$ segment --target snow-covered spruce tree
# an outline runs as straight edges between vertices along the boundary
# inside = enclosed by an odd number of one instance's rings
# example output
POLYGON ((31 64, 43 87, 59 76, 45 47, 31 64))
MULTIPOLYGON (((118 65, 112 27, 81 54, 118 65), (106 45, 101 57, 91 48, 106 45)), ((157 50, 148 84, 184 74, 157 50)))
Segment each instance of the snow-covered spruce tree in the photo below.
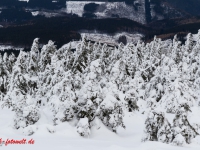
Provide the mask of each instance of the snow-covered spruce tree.
MULTIPOLYGON (((198 97, 200 97, 200 53, 199 53, 196 58, 197 62, 196 60, 196 65, 197 69, 194 75, 194 83, 193 81, 194 85, 193 83, 194 89, 198 97)), ((199 101, 199 105, 200 107, 200 103, 199 101)))
MULTIPOLYGON (((196 40, 194 37, 194 40, 196 44, 195 43, 192 51, 194 57, 191 58, 194 59, 197 61, 197 58, 199 54, 200 44, 200 30, 198 30, 198 32, 196 36, 196 40)), ((194 60, 193 59, 193 61, 194 61, 194 60)))
POLYGON ((150 81, 153 76, 154 78, 154 72, 157 67, 158 67, 161 60, 162 52, 163 50, 160 48, 157 52, 157 47, 160 47, 161 41, 155 37, 153 41, 149 44, 148 44, 144 47, 142 44, 141 53, 143 55, 139 55, 140 61, 141 62, 139 66, 138 65, 137 70, 141 72, 141 75, 144 81, 148 82, 150 81))
POLYGON ((86 73, 85 82, 81 88, 78 94, 78 102, 77 100, 78 108, 77 117, 79 118, 83 118, 87 117, 90 124, 90 122, 95 118, 96 114, 96 110, 102 100, 100 98, 101 93, 100 92, 101 87, 99 82, 101 78, 101 68, 100 59, 98 59, 96 60, 91 62, 91 63, 88 69, 88 73, 86 73))
POLYGON ((54 115, 54 119, 53 119, 55 124, 59 124, 61 122, 69 121, 73 119, 75 115, 74 110, 76 109, 75 98, 76 100, 75 94, 72 90, 72 83, 71 85, 72 79, 70 71, 64 74, 64 78, 60 81, 56 83, 55 83, 50 92, 49 98, 49 102, 48 102, 52 111, 54 115))
POLYGON ((175 35, 173 40, 171 48, 170 46, 169 49, 167 53, 167 56, 175 61, 175 63, 179 64, 177 63, 181 62, 184 52, 183 50, 184 50, 181 45, 181 42, 178 40, 177 35, 175 35))
POLYGON ((197 40, 195 41, 193 40, 195 40, 192 34, 188 34, 187 37, 187 39, 184 46, 183 47, 184 54, 183 55, 182 62, 180 64, 181 67, 180 68, 185 79, 190 80, 192 82, 194 82, 195 78, 195 75, 198 69, 198 60, 199 62, 198 58, 199 52, 198 46, 199 48, 198 44, 199 45, 198 41, 198 36, 199 32, 197 35, 197 40))
POLYGON ((95 43, 90 46, 89 44, 90 47, 88 47, 89 49, 88 60, 88 64, 89 64, 93 61, 99 58, 100 54, 100 50, 101 44, 99 43, 95 43))
MULTIPOLYGON (((137 101, 139 97, 137 96, 139 96, 136 90, 133 88, 134 89, 130 89, 126 92, 125 101, 127 101, 127 107, 129 112, 131 112, 135 110, 138 110, 139 106, 138 108, 137 101)), ((134 81, 130 81, 130 85, 131 83, 134 87, 134 81)))
POLYGON ((0 99, 3 100, 3 98, 7 92, 9 87, 8 88, 12 72, 12 68, 16 60, 16 58, 13 53, 8 56, 6 52, 5 54, 4 52, 3 59, 1 54, 0 59, 0 93, 1 97, 0 99))
POLYGON ((124 91, 126 91, 125 94, 125 101, 127 101, 128 106, 128 110, 131 112, 135 110, 138 110, 139 108, 137 104, 139 102, 137 101, 144 100, 145 93, 144 86, 144 81, 142 77, 141 78, 141 74, 138 70, 135 74, 135 75, 134 79, 127 79, 129 80, 128 84, 128 88, 124 91))
MULTIPOLYGON (((125 69, 125 72, 128 76, 133 77, 134 77, 135 71, 136 71, 136 67, 139 62, 138 62, 139 60, 137 56, 138 56, 136 52, 133 51, 136 49, 134 44, 127 44, 123 50, 124 51, 119 51, 118 49, 119 56, 119 54, 122 55, 121 59, 125 62, 121 63, 124 68, 122 69, 125 69), (119 53, 121 52, 122 54, 119 53)), ((120 60, 115 58, 116 56, 115 57, 111 57, 108 59, 113 60, 109 63, 113 63, 118 60, 120 60)), ((116 52, 115 51, 117 50, 112 50, 114 51, 113 53, 115 54, 116 52)))
POLYGON ((4 66, 3 64, 5 71, 6 69, 9 73, 10 75, 12 73, 12 69, 15 62, 16 62, 16 58, 14 54, 13 53, 8 56, 6 52, 3 57, 3 62, 4 66))
POLYGON ((180 65, 172 64, 170 67, 170 71, 168 75, 166 77, 166 84, 165 93, 159 103, 160 106, 164 106, 167 112, 170 113, 176 113, 179 109, 183 103, 185 103, 189 106, 192 107, 196 101, 197 100, 197 96, 192 85, 190 80, 190 76, 184 76, 183 74, 187 72, 188 68, 186 70, 182 69, 178 69, 180 68, 180 65))
POLYGON ((163 53, 162 46, 162 42, 160 38, 158 38, 155 36, 153 41, 152 41, 149 46, 150 50, 149 48, 150 52, 150 56, 152 57, 153 56, 159 59, 161 59, 162 53, 163 53))
POLYGON ((96 111, 98 117, 102 120, 103 124, 107 126, 113 130, 113 132, 116 132, 118 126, 121 126, 125 128, 125 126, 123 122, 123 116, 124 114, 123 109, 125 108, 125 104, 126 102, 122 99, 120 99, 120 95, 122 95, 122 91, 118 90, 121 89, 122 89, 122 85, 118 85, 121 83, 123 84, 123 82, 125 79, 126 78, 124 74, 125 74, 123 68, 120 69, 120 61, 114 61, 114 63, 108 65, 113 66, 109 68, 112 69, 104 75, 105 77, 100 80, 100 84, 99 88, 100 92, 97 96, 97 99, 95 99, 94 104, 98 107, 97 112, 96 111))
POLYGON ((13 103, 13 109, 15 112, 16 113, 14 117, 14 126, 16 129, 21 128, 27 127, 27 126, 35 124, 39 119, 40 117, 40 115, 38 107, 36 106, 35 99, 31 98, 31 96, 29 95, 24 96, 24 97, 20 94, 15 97, 18 98, 19 98, 17 104, 15 103, 13 103))
POLYGON ((160 67, 159 66, 155 72, 156 73, 154 77, 147 83, 146 88, 146 95, 147 99, 146 99, 148 107, 152 108, 156 107, 157 103, 159 102, 162 97, 164 90, 163 86, 163 82, 164 82, 166 81, 161 78, 159 73, 163 72, 162 71, 162 68, 160 67))
POLYGON ((150 112, 145 122, 145 128, 144 132, 145 134, 143 139, 141 140, 144 141, 159 141, 164 143, 168 143, 172 142, 172 141, 174 137, 171 126, 167 119, 165 117, 164 113, 159 111, 154 110, 150 112))
POLYGON ((86 68, 89 64, 91 61, 90 52, 91 54, 92 47, 90 46, 90 42, 87 42, 85 38, 83 36, 83 41, 82 39, 81 43, 78 44, 76 50, 74 54, 74 61, 72 67, 72 72, 76 72, 78 71, 82 73, 84 72, 86 68))
POLYGON ((4 68, 7 70, 9 70, 9 58, 7 53, 4 53, 3 58, 4 68))
MULTIPOLYGON (((191 54, 192 54, 191 59, 192 59, 192 63, 189 68, 190 68, 191 79, 190 79, 192 82, 194 86, 195 92, 195 94, 196 92, 199 98, 200 94, 200 50, 199 52, 200 46, 200 31, 199 29, 196 39, 196 45, 195 45, 191 54)), ((200 101, 199 104, 200 106, 200 101)))
POLYGON ((189 53, 191 53, 193 49, 194 44, 193 40, 194 42, 193 38, 193 34, 189 33, 187 36, 187 38, 185 44, 185 50, 189 53))
POLYGON ((105 125, 111 128, 113 132, 115 132, 117 131, 117 127, 121 126, 121 127, 125 128, 125 126, 123 120, 124 113, 123 110, 123 103, 111 94, 107 93, 107 95, 101 103, 98 108, 97 112, 98 116, 102 121, 104 124, 105 125))
POLYGON ((39 111, 36 105, 37 102, 33 99, 32 94, 32 88, 29 84, 29 76, 27 71, 28 65, 28 56, 26 52, 20 51, 20 53, 14 66, 13 65, 13 70, 9 84, 9 89, 5 97, 4 98, 4 102, 3 106, 12 107, 12 110, 15 111, 14 123, 14 127, 17 129, 22 127, 23 128, 33 124, 39 120, 40 116, 39 111))
POLYGON ((40 57, 39 56, 39 38, 35 38, 37 39, 34 39, 31 49, 30 54, 30 59, 28 69, 30 76, 37 76, 38 72, 39 74, 39 69, 38 65, 40 57))
POLYGON ((77 96, 83 84, 83 77, 82 76, 84 75, 79 72, 78 72, 72 75, 73 77, 72 88, 73 90, 76 94, 77 96))
POLYGON ((39 39, 37 38, 35 39, 34 39, 31 49, 30 54, 28 66, 26 75, 27 83, 28 88, 33 99, 35 99, 40 106, 41 102, 41 101, 38 94, 38 90, 40 85, 39 77, 40 71, 39 65, 38 65, 40 60, 39 51, 39 39))
POLYGON ((118 90, 123 90, 123 84, 127 77, 127 75, 125 69, 125 64, 124 60, 120 59, 121 60, 117 60, 113 65, 110 72, 110 80, 112 83, 117 85, 118 90))
POLYGON ((197 134, 198 136, 199 134, 196 130, 190 123, 188 119, 188 112, 191 111, 190 108, 187 103, 185 103, 180 106, 182 107, 180 107, 178 112, 177 112, 175 117, 173 121, 173 130, 175 137, 174 141, 173 139, 173 144, 177 145, 184 144, 185 142, 189 144, 191 143, 191 139, 195 138, 197 134), (182 136, 183 138, 184 136, 184 142, 183 140, 182 136))
MULTIPOLYGON (((70 69, 66 67, 70 64, 67 64, 70 60, 69 56, 65 56, 70 53, 68 52, 63 54, 63 48, 62 48, 58 50, 55 49, 55 45, 53 43, 49 42, 50 43, 46 47, 51 50, 53 49, 56 51, 52 52, 49 64, 47 64, 45 69, 40 75, 41 82, 40 83, 40 88, 38 94, 38 99, 41 99, 43 105, 49 104, 48 105, 53 113, 54 119, 53 117, 54 124, 58 124, 61 122, 69 121, 72 120, 75 115, 74 113, 75 105, 75 100, 76 98, 72 83, 73 80, 72 77, 73 76, 70 69)), ((42 50, 45 50, 45 46, 44 49, 42 50)))
POLYGON ((53 71, 51 67, 49 66, 51 65, 47 65, 44 72, 40 72, 39 77, 38 84, 39 82, 38 90, 36 94, 37 100, 39 103, 40 104, 45 105, 47 103, 49 96, 49 91, 51 90, 52 86, 50 84, 52 79, 52 75, 51 74, 53 71))
POLYGON ((144 44, 139 41, 138 41, 137 45, 132 44, 128 44, 124 47, 121 46, 122 50, 118 49, 118 57, 120 57, 115 60, 116 61, 118 60, 122 61, 119 63, 121 64, 120 67, 122 67, 124 74, 125 74, 133 78, 134 78, 135 72, 138 71, 139 71, 139 66, 140 66, 142 62, 143 57, 142 53, 143 55, 144 44))
POLYGON ((62 60, 63 61, 63 65, 64 71, 68 71, 72 69, 73 64, 74 60, 73 53, 71 48, 71 44, 70 42, 70 46, 66 47, 65 46, 61 47, 58 51, 57 49, 57 54, 58 60, 62 60))
POLYGON ((1 100, 2 100, 4 96, 7 92, 9 80, 9 70, 8 72, 6 65, 5 67, 5 62, 3 62, 3 59, 1 54, 0 57, 0 90, 1 100))
POLYGON ((40 55, 40 59, 38 64, 40 73, 37 75, 39 75, 38 80, 39 85, 38 88, 39 88, 36 95, 37 96, 37 100, 44 105, 48 102, 50 96, 50 92, 49 92, 54 85, 59 82, 65 77, 63 75, 64 71, 63 66, 62 66, 60 61, 57 60, 59 60, 56 53, 57 51, 56 47, 52 41, 50 40, 47 45, 44 45, 41 51, 40 55), (57 63, 59 64, 56 64, 57 63), (56 66, 57 65, 59 66, 56 66))
MULTIPOLYGON (((23 83, 19 84, 21 79, 25 78, 22 75, 27 73, 27 57, 28 57, 26 53, 22 51, 20 51, 20 53, 14 66, 13 65, 13 70, 9 83, 8 87, 9 86, 8 92, 12 92, 12 88, 13 89, 18 87, 22 89, 23 94, 25 94, 27 91, 27 87, 25 81, 22 81, 23 83), (25 85, 23 87, 22 84, 23 84, 25 85)), ((4 99, 6 103, 5 104, 9 101, 6 101, 9 99, 6 99, 11 96, 7 92, 7 98, 6 98, 4 99)))
POLYGON ((146 83, 145 92, 146 99, 148 107, 152 108, 156 107, 158 103, 162 98, 165 92, 165 88, 167 87, 167 81, 170 70, 170 66, 171 66, 175 63, 173 59, 170 59, 170 58, 163 55, 162 56, 162 60, 161 58, 160 64, 155 70, 153 73, 154 76, 152 77, 150 81, 146 83))
POLYGON ((185 139, 181 134, 177 134, 172 142, 173 145, 178 146, 184 146, 182 145, 186 144, 185 139))
MULTIPOLYGON (((41 73, 42 72, 44 72, 44 71, 46 67, 46 66, 51 64, 51 58, 56 50, 56 46, 55 46, 53 41, 50 40, 48 43, 49 44, 44 45, 42 49, 41 50, 40 59, 39 64, 41 73)), ((35 45, 36 47, 33 47, 34 50, 36 48, 37 50, 37 44, 35 45)))
POLYGON ((67 78, 69 73, 70 74, 71 71, 69 71, 65 72, 64 69, 63 59, 61 60, 59 60, 57 51, 52 55, 51 60, 51 65, 50 63, 49 68, 50 69, 44 70, 50 73, 46 75, 51 76, 51 79, 49 83, 50 87, 54 87, 55 85, 56 84, 62 81, 65 77, 65 75, 64 77, 65 73, 67 78))
POLYGON ((77 131, 81 136, 88 137, 90 134, 90 126, 88 120, 88 118, 80 118, 80 119, 77 125, 77 131))

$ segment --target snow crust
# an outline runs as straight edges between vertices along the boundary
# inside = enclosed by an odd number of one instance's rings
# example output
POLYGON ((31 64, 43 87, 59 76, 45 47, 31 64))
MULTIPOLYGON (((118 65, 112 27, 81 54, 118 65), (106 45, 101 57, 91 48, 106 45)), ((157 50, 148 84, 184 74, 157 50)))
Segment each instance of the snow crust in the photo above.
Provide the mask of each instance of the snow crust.
POLYGON ((18 51, 25 49, 23 48, 18 48, 13 46, 5 45, 0 45, 0 51, 11 50, 9 49, 20 50, 18 51))
POLYGON ((29 0, 18 0, 20 1, 24 1, 29 2, 29 0))
POLYGON ((33 16, 35 16, 39 15, 39 11, 34 11, 36 12, 31 12, 33 16))
POLYGON ((100 150, 104 149, 107 150, 129 150, 133 149, 142 150, 159 150, 163 149, 170 150, 186 150, 190 149, 195 150, 199 150, 200 146, 200 136, 193 139, 193 143, 189 145, 185 145, 181 147, 174 146, 170 144, 166 144, 158 142, 141 142, 142 137, 143 135, 144 123, 146 116, 138 112, 132 113, 126 113, 124 121, 126 125, 126 129, 118 128, 118 134, 113 133, 108 129, 102 125, 101 121, 98 121, 100 128, 93 127, 91 131, 91 135, 86 138, 80 137, 76 131, 76 127, 73 126, 73 122, 66 122, 56 126, 52 126, 52 123, 50 115, 51 113, 44 109, 42 112, 42 115, 39 121, 33 126, 28 130, 38 130, 32 135, 28 137, 24 131, 17 131, 12 128, 10 124, 15 113, 7 109, 0 109, 0 127, 1 125, 0 134, 2 139, 13 139, 20 140, 24 138, 28 140, 32 139, 36 142, 32 145, 27 144, 21 145, 12 144, 5 146, 6 145, 1 146, 1 149, 11 150, 16 149, 25 150, 46 149, 53 150, 57 149, 62 150, 70 149, 79 150, 84 150, 88 149, 91 150, 95 149, 100 150), (51 132, 48 132, 50 128, 51 132), (55 131, 57 132, 52 132, 52 130, 55 131))
POLYGON ((105 4, 105 2, 100 2, 86 1, 67 1, 66 4, 66 9, 67 13, 71 13, 76 14, 80 16, 82 16, 84 11, 84 8, 85 4, 93 3, 98 4, 105 4))
POLYGON ((125 36, 127 41, 127 43, 137 43, 138 40, 142 40, 140 39, 144 36, 141 34, 137 34, 139 33, 132 34, 124 32, 120 33, 117 33, 113 35, 111 35, 100 33, 97 32, 96 34, 94 30, 94 33, 81 32, 81 36, 85 36, 88 40, 97 41, 103 42, 104 43, 108 43, 116 45, 120 42, 118 41, 121 36, 125 36))

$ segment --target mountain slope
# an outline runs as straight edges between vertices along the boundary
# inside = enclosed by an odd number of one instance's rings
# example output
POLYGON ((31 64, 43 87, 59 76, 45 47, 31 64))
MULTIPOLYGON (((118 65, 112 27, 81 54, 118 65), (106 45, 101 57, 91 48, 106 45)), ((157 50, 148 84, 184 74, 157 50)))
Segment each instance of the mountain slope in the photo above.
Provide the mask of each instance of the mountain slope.
POLYGON ((125 18, 133 20, 145 24, 157 20, 177 18, 181 18, 190 15, 200 15, 200 10, 198 9, 200 5, 200 0, 194 1, 195 0, 190 1, 183 0, 185 1, 177 0, 174 1, 170 0, 124 0, 92 0, 88 1, 82 0, 69 0, 71 1, 61 0, 54 1, 50 0, 29 0, 28 2, 24 1, 8 0, 1 0, 0 5, 2 10, 9 8, 14 8, 22 10, 27 9, 25 10, 30 12, 34 11, 40 11, 46 9, 50 10, 50 12, 56 11, 61 14, 63 12, 76 14, 81 17, 94 18, 125 18))
POLYGON ((176 8, 180 9, 187 12, 188 13, 192 15, 196 15, 194 16, 200 15, 200 8, 199 10, 200 6, 200 0, 164 0, 176 8))

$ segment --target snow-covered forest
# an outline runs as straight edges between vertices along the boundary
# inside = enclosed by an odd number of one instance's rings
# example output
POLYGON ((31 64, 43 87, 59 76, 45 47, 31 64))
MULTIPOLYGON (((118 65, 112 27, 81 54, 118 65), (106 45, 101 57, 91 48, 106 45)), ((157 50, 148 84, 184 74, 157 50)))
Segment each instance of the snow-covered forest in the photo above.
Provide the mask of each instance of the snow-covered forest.
MULTIPOLYGON (((75 46, 69 43, 58 50, 51 40, 39 50, 39 39, 35 38, 30 52, 20 51, 19 56, 9 55, 5 54, 0 57, 0 90, 2 109, 8 109, 7 112, 12 111, 14 115, 11 124, 17 134, 23 134, 28 136, 32 136, 38 132, 37 122, 41 124, 44 119, 44 111, 48 113, 48 117, 52 122, 46 126, 49 133, 56 134, 55 127, 66 122, 77 131, 73 134, 78 134, 84 138, 90 138, 101 128, 105 128, 117 135, 126 130, 127 124, 123 119, 131 115, 140 115, 145 117, 143 127, 141 142, 154 141, 180 146, 188 145, 193 143, 200 143, 199 133, 200 135, 200 103, 199 99, 200 93, 200 31, 196 34, 188 34, 185 43, 181 43, 175 35, 173 40, 162 41, 155 37, 153 42, 148 43, 144 43, 140 41, 136 44, 129 43, 126 45, 120 44, 116 47, 100 43, 89 42, 85 36, 82 41, 78 42, 75 46), (94 128, 98 130, 91 130, 94 128)), ((138 120, 128 120, 137 125, 138 120)))

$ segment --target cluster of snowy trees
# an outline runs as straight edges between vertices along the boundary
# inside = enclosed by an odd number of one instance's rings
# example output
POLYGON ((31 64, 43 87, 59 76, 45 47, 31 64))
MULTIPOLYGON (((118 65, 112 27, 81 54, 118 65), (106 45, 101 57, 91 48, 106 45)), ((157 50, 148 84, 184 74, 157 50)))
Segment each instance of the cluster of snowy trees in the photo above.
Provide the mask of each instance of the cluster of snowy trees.
POLYGON ((123 120, 125 112, 132 112, 144 109, 145 114, 149 114, 145 122, 145 135, 142 141, 160 141, 166 143, 172 143, 176 145, 182 145, 185 143, 190 143, 192 139, 198 135, 198 127, 192 125, 188 119, 188 114, 193 106, 198 106, 198 98, 200 94, 200 30, 197 35, 188 34, 185 44, 182 44, 175 35, 173 41, 162 41, 156 38, 150 43, 146 44, 140 41, 136 44, 129 43, 126 45, 120 44, 116 47, 100 43, 94 43, 86 40, 86 37, 76 45, 75 52, 71 47, 71 43, 57 50, 54 42, 50 41, 39 50, 39 39, 35 38, 30 52, 21 51, 17 58, 13 55, 9 55, 0 56, 0 89, 1 101, 3 101, 3 107, 11 108, 16 113, 12 124, 16 129, 25 128, 34 124, 40 119, 40 114, 41 108, 47 108, 52 111, 54 126, 64 122, 77 121, 77 132, 82 136, 89 136, 91 127, 95 125, 95 121, 98 119, 113 132, 117 132, 119 126, 126 128, 123 120), (174 114, 174 118, 171 124, 167 119, 165 114, 174 114))

